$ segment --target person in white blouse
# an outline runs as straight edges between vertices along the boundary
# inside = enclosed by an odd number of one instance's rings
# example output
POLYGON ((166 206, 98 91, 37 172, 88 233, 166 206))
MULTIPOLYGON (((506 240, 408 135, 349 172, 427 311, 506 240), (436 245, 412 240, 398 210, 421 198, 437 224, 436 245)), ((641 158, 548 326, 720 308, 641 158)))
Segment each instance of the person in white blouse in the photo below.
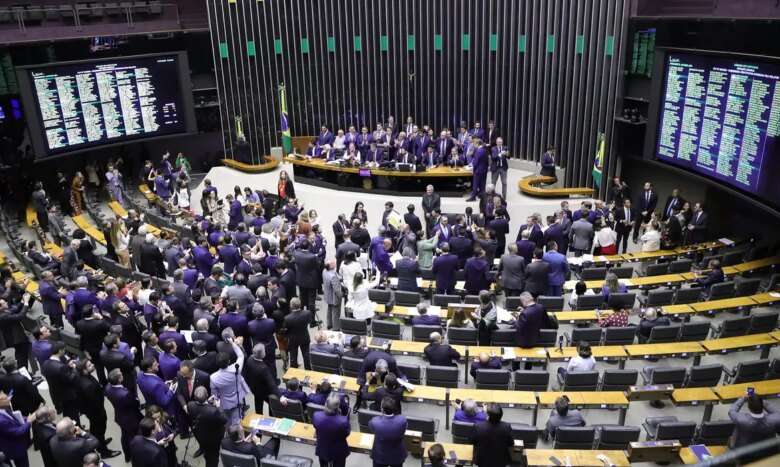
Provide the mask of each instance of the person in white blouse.
POLYGON ((344 259, 341 264, 339 270, 339 274, 341 278, 343 288, 347 290, 351 289, 353 284, 353 280, 356 273, 362 272, 363 268, 360 263, 356 258, 355 252, 350 251, 344 255, 344 259))
POLYGON ((612 221, 605 221, 604 218, 599 218, 600 229, 596 232, 594 242, 594 255, 597 250, 599 255, 612 255, 617 254, 617 246, 616 242, 617 238, 617 233, 612 228, 612 221))
POLYGON ((348 300, 345 308, 351 311, 355 319, 368 320, 374 317, 376 304, 369 299, 369 290, 377 286, 380 281, 380 275, 376 274, 373 280, 370 282, 365 281, 362 271, 354 274, 352 283, 348 290, 348 300))
POLYGON ((575 289, 571 292, 569 300, 569 304, 572 310, 577 309, 577 301, 580 296, 589 295, 593 295, 595 294, 592 289, 588 289, 586 283, 583 281, 578 281, 575 285, 575 289))
POLYGON ((568 372, 576 372, 591 371, 595 368, 596 362, 592 355, 591 347, 589 343, 585 341, 581 341, 578 346, 578 355, 570 359, 566 368, 562 367, 558 368, 558 375, 559 383, 562 384, 568 372))
POLYGON ((647 225, 647 229, 644 234, 640 237, 641 243, 641 252, 652 252, 660 250, 660 246, 661 234, 657 222, 652 222, 647 225))

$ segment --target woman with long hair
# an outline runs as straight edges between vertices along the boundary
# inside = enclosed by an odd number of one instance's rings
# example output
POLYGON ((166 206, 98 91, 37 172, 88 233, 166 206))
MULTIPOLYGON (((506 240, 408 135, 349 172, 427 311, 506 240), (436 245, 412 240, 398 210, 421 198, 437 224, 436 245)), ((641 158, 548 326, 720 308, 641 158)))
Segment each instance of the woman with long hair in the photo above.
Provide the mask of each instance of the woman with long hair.
POLYGON ((125 267, 129 267, 130 263, 129 247, 130 235, 124 222, 121 219, 117 218, 111 221, 111 233, 110 237, 111 243, 114 247, 115 252, 120 264, 125 267))
POLYGON ((84 209, 84 177, 81 172, 76 172, 72 180, 70 202, 74 217, 80 215, 84 209))
POLYGON ((355 219, 359 219, 364 225, 367 221, 367 213, 364 207, 364 202, 358 201, 355 205, 352 213, 350 217, 350 222, 355 219))
POLYGON ((290 179, 288 173, 284 170, 280 170, 279 177, 277 185, 277 192, 279 199, 279 206, 282 206, 288 199, 296 197, 293 183, 290 179))
POLYGON ((612 293, 624 293, 627 291, 627 287, 623 284, 620 284, 619 280, 616 274, 610 272, 606 274, 604 284, 602 287, 602 294, 604 298, 606 304, 609 300, 609 295, 612 293))
POLYGON ((168 463, 169 466, 175 466, 179 465, 176 456, 176 446, 173 440, 176 433, 174 428, 167 414, 157 405, 148 405, 145 410, 145 416, 154 420, 155 424, 154 438, 160 443, 162 441, 162 445, 167 455, 168 463))
POLYGON ((364 281, 364 276, 362 272, 356 272, 348 289, 348 301, 345 307, 351 311, 355 319, 368 320, 374 317, 376 304, 369 299, 369 290, 377 286, 380 281, 380 275, 377 273, 371 282, 364 281))

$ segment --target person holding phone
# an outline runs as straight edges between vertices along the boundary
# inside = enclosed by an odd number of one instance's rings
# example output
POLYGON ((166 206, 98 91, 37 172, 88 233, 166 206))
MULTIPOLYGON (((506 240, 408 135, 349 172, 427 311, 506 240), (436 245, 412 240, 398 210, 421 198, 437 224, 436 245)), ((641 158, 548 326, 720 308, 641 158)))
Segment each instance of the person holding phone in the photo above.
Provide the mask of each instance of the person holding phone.
MULTIPOLYGON (((738 399, 733 403, 729 411, 729 417, 735 424, 735 429, 729 447, 736 448, 774 437, 780 428, 780 412, 770 404, 765 404, 762 398, 754 392, 753 388, 749 387, 745 396, 738 399), (740 412, 746 402, 749 410, 746 414, 740 412)), ((745 462, 745 458, 740 460, 745 462)))

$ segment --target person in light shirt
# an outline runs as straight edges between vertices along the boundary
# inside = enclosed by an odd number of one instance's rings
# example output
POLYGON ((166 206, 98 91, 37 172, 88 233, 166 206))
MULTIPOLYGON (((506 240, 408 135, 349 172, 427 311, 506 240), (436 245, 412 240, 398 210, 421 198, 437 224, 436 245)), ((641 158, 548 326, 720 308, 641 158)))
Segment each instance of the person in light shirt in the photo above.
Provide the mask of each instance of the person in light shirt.
POLYGON ((603 255, 613 255, 617 254, 617 234, 613 229, 613 221, 602 217, 597 220, 600 226, 599 230, 596 232, 594 242, 594 254, 603 255))

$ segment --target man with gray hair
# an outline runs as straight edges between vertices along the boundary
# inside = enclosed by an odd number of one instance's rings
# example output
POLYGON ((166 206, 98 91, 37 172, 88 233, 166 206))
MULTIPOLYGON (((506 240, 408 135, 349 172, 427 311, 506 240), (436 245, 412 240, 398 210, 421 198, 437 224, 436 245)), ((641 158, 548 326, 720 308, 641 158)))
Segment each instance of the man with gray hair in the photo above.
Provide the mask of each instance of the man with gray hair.
POLYGON ((327 306, 327 313, 326 322, 328 330, 332 329, 336 331, 340 331, 341 306, 343 299, 343 293, 341 285, 341 278, 336 268, 336 259, 331 258, 326 261, 324 269, 322 273, 323 295, 323 299, 327 306))
POLYGON ((518 247, 516 243, 510 243, 508 246, 508 253, 503 255, 500 260, 498 270, 498 280, 504 290, 506 297, 519 296, 524 288, 525 274, 525 268, 526 264, 524 258, 518 254, 518 247))
POLYGON ((150 233, 145 236, 145 239, 140 251, 140 256, 138 265, 139 271, 154 277, 162 278, 166 278, 166 272, 163 255, 155 243, 156 239, 154 235, 150 233))
POLYGON ((457 363, 461 357, 458 351, 457 351, 449 345, 442 343, 442 335, 438 332, 432 332, 430 335, 430 342, 424 349, 424 356, 430 365, 439 366, 457 366, 457 363))
POLYGON ((476 402, 472 399, 465 399, 460 404, 454 403, 456 410, 453 419, 453 421, 468 423, 477 423, 487 420, 487 414, 482 410, 480 410, 476 402))
POLYGON ((35 419, 32 423, 32 438, 34 446, 40 451, 42 460, 44 466, 53 466, 57 465, 51 451, 50 441, 56 434, 56 428, 54 422, 56 415, 56 410, 52 407, 43 406, 35 411, 35 419))
POLYGON ((265 345, 261 343, 256 343, 252 349, 252 356, 245 361, 244 377, 250 389, 254 396, 255 404, 255 412, 259 414, 264 414, 264 402, 268 402, 270 395, 280 395, 277 382, 273 371, 265 360, 266 354, 266 350, 265 345))
POLYGON ((77 276, 78 266, 80 260, 77 253, 80 243, 80 241, 76 239, 72 239, 67 247, 64 247, 62 259, 60 265, 60 271, 62 276, 69 280, 75 280, 77 276))
POLYGON ((428 305, 421 303, 416 306, 418 316, 414 316, 412 319, 412 325, 416 326, 420 325, 435 326, 441 326, 441 320, 439 316, 433 315, 428 315, 428 305))
POLYGON ((209 399, 206 387, 200 386, 194 389, 191 401, 186 404, 186 409, 193 423, 193 433, 199 445, 204 457, 206 467, 219 467, 219 460, 220 443, 225 433, 225 426, 228 419, 227 415, 219 406, 219 399, 209 399))
POLYGON ((340 414, 341 397, 338 393, 332 392, 325 401, 325 411, 315 412, 312 418, 312 423, 315 429, 317 442, 315 453, 318 457, 320 466, 344 467, 346 458, 350 453, 347 442, 347 438, 351 432, 350 423, 348 417, 340 414))
POLYGON ((541 304, 536 303, 531 293, 527 292, 523 292, 520 296, 520 300, 523 308, 517 316, 515 325, 516 333, 516 341, 518 346, 524 348, 530 348, 535 346, 540 336, 540 331, 545 324, 548 318, 547 313, 541 304))
POLYGON ((84 457, 88 453, 99 449, 100 443, 94 436, 84 431, 74 423, 71 418, 65 417, 56 424, 56 434, 50 441, 50 445, 53 457, 57 460, 57 465, 62 466, 80 466, 84 457))
POLYGON ((195 324, 195 330, 191 336, 191 341, 193 342, 200 340, 204 341, 208 350, 216 350, 218 338, 210 332, 210 322, 205 318, 199 318, 195 324))

